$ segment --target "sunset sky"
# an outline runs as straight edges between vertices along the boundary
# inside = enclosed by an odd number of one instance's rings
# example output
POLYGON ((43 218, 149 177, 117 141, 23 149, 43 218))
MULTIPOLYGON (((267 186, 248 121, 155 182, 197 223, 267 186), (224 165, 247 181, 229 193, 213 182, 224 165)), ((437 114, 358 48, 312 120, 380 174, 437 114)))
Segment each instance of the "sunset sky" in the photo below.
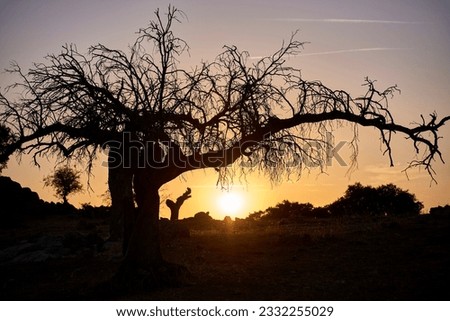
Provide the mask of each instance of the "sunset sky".
MULTIPOLYGON (((179 35, 190 45, 190 56, 185 56, 181 63, 189 67, 204 61, 212 61, 222 50, 223 45, 235 45, 256 57, 269 55, 280 47, 283 40, 287 40, 295 30, 299 30, 298 40, 309 42, 301 54, 288 60, 287 64, 301 69, 303 77, 308 80, 320 80, 328 87, 345 90, 356 96, 364 93, 363 82, 365 77, 378 80, 377 85, 381 88, 397 84, 402 91, 389 103, 396 122, 407 125, 434 111, 441 117, 450 113, 450 2, 446 0, 330 0, 226 1, 204 0, 198 1, 102 0, 0 0, 0 69, 5 70, 14 59, 25 69, 33 62, 40 62, 46 54, 59 52, 62 44, 73 43, 84 53, 90 45, 101 43, 114 48, 125 49, 134 39, 136 31, 154 17, 153 12, 159 7, 163 12, 170 3, 183 11, 188 18, 175 28, 179 35)), ((299 179, 272 186, 267 177, 255 175, 244 180, 237 178, 231 189, 231 196, 216 186, 217 177, 214 170, 190 172, 164 186, 161 193, 174 199, 190 187, 193 195, 181 209, 181 217, 191 216, 200 211, 209 211, 214 218, 222 218, 226 215, 245 217, 251 212, 272 206, 285 199, 301 202, 310 202, 316 206, 329 204, 342 195, 349 184, 360 182, 365 185, 377 185, 391 183, 416 194, 417 198, 424 202, 426 208, 450 203, 450 123, 442 131, 441 150, 447 164, 435 163, 437 184, 430 184, 430 178, 425 172, 411 171, 408 178, 402 171, 414 156, 412 146, 399 135, 393 142, 395 167, 391 168, 387 157, 383 156, 376 131, 369 129, 360 130, 358 169, 347 176, 348 167, 333 159, 325 175, 313 170, 299 179), (226 212, 222 203, 232 203, 236 205, 233 212, 226 212)), ((20 164, 12 158, 3 174, 36 191, 45 200, 55 200, 52 190, 43 187, 43 177, 49 174, 54 166, 54 159, 42 160, 40 169, 33 166, 29 157, 22 157, 20 164)), ((68 198, 75 205, 88 202, 98 206, 106 189, 106 168, 101 167, 101 156, 90 182, 94 190, 68 198)), ((336 143, 350 141, 352 132, 345 128, 335 133, 336 143)), ((1 73, 0 85, 2 89, 13 81, 8 74, 1 73)), ((349 149, 345 144, 338 153, 349 164, 349 149)), ((162 205, 162 216, 168 216, 167 206, 162 205)), ((82 182, 86 187, 86 176, 82 182)))

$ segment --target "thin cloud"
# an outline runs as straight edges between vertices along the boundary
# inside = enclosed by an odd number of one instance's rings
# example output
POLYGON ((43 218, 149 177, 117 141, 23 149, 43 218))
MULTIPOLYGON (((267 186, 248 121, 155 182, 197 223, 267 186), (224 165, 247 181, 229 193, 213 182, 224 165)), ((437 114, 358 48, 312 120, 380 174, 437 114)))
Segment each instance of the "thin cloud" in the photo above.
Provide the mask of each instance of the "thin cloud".
POLYGON ((386 51, 409 50, 408 49, 410 48, 393 48, 385 47, 387 48, 381 47, 375 47, 373 48, 365 48, 347 49, 341 50, 329 51, 310 53, 303 53, 299 54, 300 57, 305 56, 330 55, 333 54, 354 53, 363 52, 386 51))
MULTIPOLYGON (((380 47, 375 47, 371 48, 362 48, 348 49, 340 50, 328 51, 309 53, 301 53, 295 56, 288 56, 289 58, 296 57, 316 56, 323 55, 329 55, 338 54, 353 53, 366 52, 387 51, 409 50, 411 48, 400 48, 380 47)), ((255 60, 260 60, 267 57, 263 56, 252 56, 248 59, 255 60)))
POLYGON ((359 19, 317 19, 297 18, 273 18, 268 20, 274 21, 291 22, 301 22, 324 23, 344 23, 367 24, 421 24, 424 22, 414 21, 408 21, 386 20, 381 20, 359 19))
POLYGON ((429 178, 428 173, 424 172, 412 172, 407 175, 402 171, 406 166, 406 164, 396 163, 394 167, 387 166, 384 164, 380 164, 368 165, 364 167, 359 169, 362 174, 361 175, 372 182, 372 184, 386 184, 386 182, 397 184, 405 183, 405 182, 424 179, 429 178))

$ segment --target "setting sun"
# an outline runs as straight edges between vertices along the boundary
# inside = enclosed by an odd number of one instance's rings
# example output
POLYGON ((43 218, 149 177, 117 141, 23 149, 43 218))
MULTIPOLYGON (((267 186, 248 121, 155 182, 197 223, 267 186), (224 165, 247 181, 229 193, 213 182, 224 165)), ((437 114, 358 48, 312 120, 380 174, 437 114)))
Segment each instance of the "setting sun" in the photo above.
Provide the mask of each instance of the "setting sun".
POLYGON ((218 206, 222 213, 226 215, 237 215, 243 208, 244 202, 245 202, 243 197, 241 193, 235 192, 229 191, 231 192, 222 192, 218 199, 218 206))

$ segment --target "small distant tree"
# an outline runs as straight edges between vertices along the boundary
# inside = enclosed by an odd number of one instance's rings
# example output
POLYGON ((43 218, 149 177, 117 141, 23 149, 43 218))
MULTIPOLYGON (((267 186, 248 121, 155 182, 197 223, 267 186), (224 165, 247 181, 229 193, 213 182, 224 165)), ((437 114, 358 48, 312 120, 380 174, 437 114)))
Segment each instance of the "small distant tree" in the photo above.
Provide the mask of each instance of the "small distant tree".
POLYGON ((64 204, 69 204, 67 199, 68 195, 76 193, 81 191, 83 187, 80 181, 80 172, 73 169, 68 166, 64 166, 57 169, 50 175, 44 178, 44 186, 50 186, 54 188, 56 192, 56 196, 62 198, 64 204))

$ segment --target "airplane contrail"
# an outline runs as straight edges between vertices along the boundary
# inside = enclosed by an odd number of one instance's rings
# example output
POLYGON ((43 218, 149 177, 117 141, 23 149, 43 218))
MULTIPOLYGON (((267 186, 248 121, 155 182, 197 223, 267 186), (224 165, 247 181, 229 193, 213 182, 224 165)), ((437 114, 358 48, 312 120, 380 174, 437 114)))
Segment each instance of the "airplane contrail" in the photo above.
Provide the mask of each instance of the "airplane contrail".
POLYGON ((300 56, 298 57, 305 56, 328 55, 333 54, 352 53, 357 52, 361 52, 382 51, 388 51, 403 50, 407 50, 410 48, 393 48, 385 47, 387 48, 381 47, 375 47, 373 48, 363 48, 347 49, 341 50, 329 51, 310 53, 301 53, 297 56, 300 56))
POLYGON ((412 21, 405 21, 385 20, 381 20, 359 19, 318 19, 298 18, 272 18, 267 20, 275 21, 292 22, 314 22, 337 23, 354 23, 365 24, 363 23, 370 24, 421 24, 424 22, 412 21))
MULTIPOLYGON (((364 48, 346 49, 340 50, 328 51, 309 53, 299 53, 298 55, 292 56, 286 56, 291 58, 294 57, 317 56, 320 55, 329 55, 336 54, 351 53, 362 52, 383 51, 390 51, 405 50, 409 50, 409 48, 403 48, 381 47, 374 47, 372 48, 364 48)), ((267 57, 263 56, 252 56, 248 59, 255 60, 259 60, 267 57)))

